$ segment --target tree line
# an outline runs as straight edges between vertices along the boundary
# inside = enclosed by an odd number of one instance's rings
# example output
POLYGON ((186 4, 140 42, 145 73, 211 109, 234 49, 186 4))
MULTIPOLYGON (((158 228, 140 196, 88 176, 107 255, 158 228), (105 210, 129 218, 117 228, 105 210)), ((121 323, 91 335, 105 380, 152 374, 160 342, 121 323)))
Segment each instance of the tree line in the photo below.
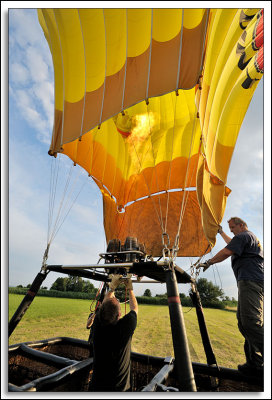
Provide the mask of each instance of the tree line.
MULTIPOLYGON (((98 290, 94 285, 87 280, 84 280, 80 277, 70 275, 67 277, 61 277, 57 278, 48 291, 46 287, 43 286, 39 291, 39 295, 50 295, 58 297, 85 298, 95 298, 98 290)), ((203 307, 224 308, 227 306, 237 306, 237 302, 235 298, 231 298, 225 295, 223 290, 211 282, 204 278, 200 278, 197 282, 197 289, 199 293, 203 307)), ((150 289, 145 289, 143 296, 137 296, 138 303, 153 304, 168 304, 167 293, 161 294, 157 294, 153 297, 150 289)), ((115 295, 121 302, 128 300, 128 296, 124 285, 120 285, 116 288, 115 295)), ((184 293, 180 293, 181 304, 188 307, 192 306, 192 301, 190 295, 186 296, 184 293)), ((22 285, 18 285, 18 289, 24 289, 22 285)), ((16 291, 10 289, 10 293, 15 293, 16 291)), ((30 288, 30 284, 25 288, 30 288)), ((24 291, 19 293, 20 294, 24 294, 24 291)))
MULTIPOLYGON (((98 290, 93 284, 86 280, 83 280, 82 277, 72 276, 73 275, 68 275, 68 277, 63 277, 65 278, 60 277, 56 279, 56 280, 52 285, 49 290, 53 291, 70 292, 79 292, 92 294, 96 294, 98 290)), ((41 289, 44 290, 48 290, 48 288, 42 285, 41 289)), ((32 284, 28 284, 25 288, 30 288, 32 284)), ((22 284, 17 286, 19 288, 23 288, 22 284)))

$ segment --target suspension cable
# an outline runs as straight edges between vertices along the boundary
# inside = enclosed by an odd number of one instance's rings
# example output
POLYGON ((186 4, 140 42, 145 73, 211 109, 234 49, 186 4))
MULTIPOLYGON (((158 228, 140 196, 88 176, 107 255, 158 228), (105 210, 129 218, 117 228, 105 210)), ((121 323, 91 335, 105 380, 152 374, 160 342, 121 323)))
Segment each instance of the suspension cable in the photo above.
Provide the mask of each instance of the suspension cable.
POLYGON ((59 224, 58 229, 56 224, 55 227, 55 228, 52 234, 51 239, 49 243, 51 244, 51 243, 56 236, 61 227, 66 219, 71 210, 74 205, 76 201, 83 189, 86 184, 87 180, 81 185, 81 186, 79 190, 71 204, 68 210, 64 216, 63 216, 62 220, 59 224))
POLYGON ((48 220, 48 224, 47 239, 47 243, 49 243, 49 234, 51 227, 53 217, 53 213, 56 196, 56 190, 58 178, 59 170, 60 158, 55 159, 54 157, 52 158, 51 167, 50 184, 49 195, 49 199, 48 220), (57 168, 55 165, 57 162, 57 168))
MULTIPOLYGON (((181 228, 181 227, 185 212, 185 209, 187 205, 187 199, 189 195, 189 191, 184 190, 184 192, 181 205, 180 216, 179 221, 178 228, 175 241, 175 248, 173 251, 173 257, 175 258, 179 249, 179 235, 181 228)), ((193 122, 193 125, 191 137, 190 147, 187 164, 184 183, 184 188, 185 190, 188 178, 188 174, 191 158, 193 139, 195 135, 196 119, 197 115, 197 111, 195 111, 193 122)))
MULTIPOLYGON (((177 93, 176 96, 175 106, 173 106, 174 112, 174 122, 172 132, 172 141, 171 156, 169 172, 168 186, 167 195, 166 215, 165 218, 165 225, 164 232, 167 232, 168 213, 170 193, 169 191, 171 182, 172 162, 173 160, 174 142, 175 125, 176 119, 177 99, 178 94, 177 93)), ((173 103, 173 100, 172 101, 173 103)))

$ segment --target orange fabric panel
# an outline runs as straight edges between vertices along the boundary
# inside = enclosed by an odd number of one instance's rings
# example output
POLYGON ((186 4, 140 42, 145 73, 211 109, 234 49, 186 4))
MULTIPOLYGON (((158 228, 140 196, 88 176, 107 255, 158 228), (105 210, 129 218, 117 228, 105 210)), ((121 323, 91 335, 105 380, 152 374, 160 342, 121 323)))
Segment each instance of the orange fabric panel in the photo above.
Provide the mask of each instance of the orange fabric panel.
MULTIPOLYGON (((166 231, 169 235, 170 241, 170 247, 174 244, 180 217, 181 206, 183 201, 184 192, 171 192, 167 194, 163 193, 158 196, 153 196, 133 203, 126 208, 124 213, 119 213, 116 209, 116 204, 110 196, 104 194, 103 198, 104 220, 104 225, 107 242, 112 239, 117 238, 123 243, 127 236, 137 237, 139 242, 145 244, 146 238, 148 238, 148 245, 146 245, 146 252, 155 256, 162 256, 162 228, 165 227, 166 218, 167 201, 169 201, 168 206, 168 214, 166 231), (160 221, 160 215, 162 215, 162 221, 160 221), (159 201, 161 209, 159 209, 159 201)), ((201 221, 201 215, 195 191, 185 192, 188 197, 185 214, 183 218, 180 233, 179 251, 177 256, 189 257, 204 255, 208 250, 208 242, 203 231, 201 221)))
POLYGON ((206 10, 202 20, 200 24, 193 29, 189 29, 183 28, 182 43, 181 67, 179 82, 179 88, 185 89, 189 89, 195 86, 198 80, 202 65, 202 60, 204 49, 204 44, 208 14, 208 10, 206 10))
POLYGON ((168 92, 170 87, 172 91, 173 90, 177 89, 178 68, 179 64, 179 52, 181 36, 180 32, 176 37, 169 41, 163 43, 152 40, 152 53, 150 73, 150 79, 148 93, 148 97, 158 96, 168 92))
POLYGON ((126 77, 124 101, 124 108, 127 108, 134 104, 141 101, 146 98, 147 85, 148 71, 149 67, 149 63, 150 47, 144 53, 138 56, 134 57, 127 57, 127 64, 126 77))
POLYGON ((123 91, 125 83, 125 66, 119 71, 113 75, 106 77, 105 86, 105 93, 103 105, 102 121, 104 121, 111 117, 115 115, 122 110, 123 91))

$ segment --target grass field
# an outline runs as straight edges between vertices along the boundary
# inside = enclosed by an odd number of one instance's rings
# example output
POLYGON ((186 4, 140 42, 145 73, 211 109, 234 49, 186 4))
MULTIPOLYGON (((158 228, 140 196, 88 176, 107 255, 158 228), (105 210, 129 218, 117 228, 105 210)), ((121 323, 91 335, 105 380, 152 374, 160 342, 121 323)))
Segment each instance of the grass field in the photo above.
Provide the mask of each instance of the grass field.
MULTIPOLYGON (((18 325, 10 337, 9 344, 13 344, 27 341, 45 339, 58 336, 65 336, 79 338, 84 340, 88 339, 89 332, 86 328, 86 321, 89 314, 90 301, 64 298, 36 297, 18 325)), ((138 324, 132 340, 132 350, 141 353, 157 356, 165 356, 174 355, 172 341, 168 306, 139 305, 138 324)), ((204 309, 205 320, 218 365, 236 369, 238 364, 244 362, 243 343, 243 338, 239 332, 237 326, 235 310, 204 309)), ((206 359, 199 330, 195 309, 183 307, 184 318, 192 361, 206 363, 206 359)), ((23 295, 9 294, 9 320, 23 299, 23 295)), ((124 315, 126 308, 122 305, 124 315)), ((126 311, 130 308, 127 304, 126 311)))

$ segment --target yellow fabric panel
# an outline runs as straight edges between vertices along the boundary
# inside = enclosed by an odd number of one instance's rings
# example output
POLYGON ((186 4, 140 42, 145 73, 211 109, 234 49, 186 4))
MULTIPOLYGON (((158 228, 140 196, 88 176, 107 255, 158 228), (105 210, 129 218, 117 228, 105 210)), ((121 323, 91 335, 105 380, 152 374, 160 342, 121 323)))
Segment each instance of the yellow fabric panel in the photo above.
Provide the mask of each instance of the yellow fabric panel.
POLYGON ((43 30, 45 36, 48 43, 50 43, 49 35, 46 23, 43 15, 43 11, 40 9, 37 10, 38 18, 39 22, 43 30))
MULTIPOLYGON (((219 140, 222 145, 226 144, 225 140, 230 141, 231 139, 225 133, 225 126, 220 123, 221 131, 219 128, 219 123, 222 118, 222 113, 227 101, 229 102, 230 93, 234 90, 239 76, 244 75, 244 71, 239 68, 238 64, 240 57, 240 53, 237 53, 237 46, 235 46, 228 58, 217 86, 211 110, 211 115, 209 123, 209 133, 207 137, 205 145, 206 147, 205 152, 209 167, 210 166, 216 143, 219 140)), ((246 93, 242 90, 240 94, 239 103, 242 104, 238 106, 240 118, 235 118, 238 129, 238 131, 245 114, 248 105, 246 93), (243 109, 244 114, 240 113, 243 109)), ((234 100, 232 95, 231 111, 231 115, 237 114, 237 108, 235 107, 236 99, 234 100)), ((256 25, 256 19, 254 18, 248 26, 245 32, 250 29, 251 24, 256 25)), ((225 180, 226 174, 221 172, 218 178, 225 180)), ((215 169, 210 167, 212 172, 216 175, 215 169)), ((235 135, 235 128, 230 136, 235 135)), ((230 116, 230 121, 234 118, 230 116)), ((226 118, 224 118, 225 124, 226 122, 226 118)), ((246 77, 241 79, 246 79, 246 77)), ((250 97, 251 100, 252 95, 250 97)))
POLYGON ((117 130, 113 120, 111 119, 101 125, 100 129, 95 128, 95 129, 91 131, 96 133, 94 137, 94 141, 101 144, 105 149, 107 153, 114 157, 117 160, 118 166, 123 165, 125 160, 123 158, 125 155, 125 143, 123 138, 121 134, 117 130))
MULTIPOLYGON (((175 93, 170 94, 157 98, 150 99, 149 106, 144 102, 138 104, 125 111, 128 118, 119 114, 118 117, 108 121, 102 125, 95 139, 98 142, 115 158, 117 167, 124 173, 124 179, 127 180, 133 175, 137 174, 147 168, 152 167, 164 161, 170 161, 178 157, 188 157, 198 153, 199 147, 200 134, 199 123, 194 114, 190 115, 188 109, 193 108, 191 104, 185 105, 184 100, 183 91, 180 91, 180 95, 176 97, 175 93), (183 111, 187 108, 187 112, 186 116, 180 115, 177 111, 175 114, 175 102, 179 102, 177 108, 183 111), (118 132, 118 128, 131 131, 129 136, 125 138, 118 132), (123 117, 127 125, 121 124, 123 117), (118 147, 119 152, 115 151, 118 147)), ((193 96, 186 98, 194 102, 193 96)))
POLYGON ((258 84, 262 74, 258 74, 254 65, 255 57, 254 57, 239 77, 232 90, 224 107, 216 132, 217 139, 214 145, 210 165, 210 169, 212 173, 219 177, 222 181, 226 182, 232 155, 240 128, 254 92, 258 84), (245 89, 242 85, 249 77, 253 80, 249 88, 245 89))
POLYGON ((222 71, 228 58, 228 56, 240 35, 242 31, 240 27, 239 22, 241 12, 239 9, 236 14, 228 31, 219 55, 217 58, 215 66, 211 80, 211 84, 209 89, 209 93, 205 110, 205 115, 203 125, 203 130, 202 128, 203 133, 204 141, 206 140, 208 133, 209 121, 215 93, 217 88, 217 85, 222 73, 222 71))
POLYGON ((172 39, 180 33, 182 22, 182 9, 166 9, 153 9, 153 25, 152 38, 159 42, 164 42, 168 41, 172 39))
POLYGON ((151 37, 151 9, 127 9, 128 27, 128 57, 135 57, 140 55, 146 51, 150 45, 151 37))
POLYGON ((107 55, 106 58, 106 66, 107 76, 113 75, 119 71, 120 71, 124 64, 126 59, 127 27, 127 18, 125 9, 104 9, 105 22, 106 42, 107 55))
POLYGON ((221 50, 228 31, 230 25, 234 17, 237 12, 237 9, 218 9, 212 11, 212 20, 210 23, 208 40, 205 61, 203 78, 201 84, 201 88, 199 110, 200 123, 203 127, 207 100, 216 62, 221 50))
POLYGON ((185 8, 184 11, 184 20, 183 22, 184 28, 188 29, 192 29, 199 25, 203 18, 205 11, 205 9, 190 9, 185 8))
POLYGON ((158 161, 163 159, 169 161, 177 157, 188 157, 191 155, 198 153, 200 136, 199 122, 197 118, 197 112, 194 101, 194 89, 189 90, 179 90, 179 94, 177 97, 174 93, 161 97, 161 125, 167 129, 168 133, 165 137, 165 152, 162 156, 158 155, 158 161), (163 117, 169 123, 167 124, 164 122, 163 117))
POLYGON ((54 92, 55 100, 55 109, 62 111, 64 103, 63 90, 63 70, 61 54, 61 50, 59 38, 57 31, 56 23, 53 10, 51 9, 43 9, 42 12, 44 19, 48 32, 48 36, 49 40, 48 42, 52 56, 53 63, 54 67, 54 76, 55 94, 54 92))
POLYGON ((96 90, 103 85, 105 78, 105 64, 106 60, 105 43, 105 36, 104 17, 102 9, 79 9, 78 11, 80 19, 80 22, 84 39, 85 58, 86 66, 86 91, 89 92, 96 90))
POLYGON ((225 39, 219 55, 217 58, 214 71, 211 80, 211 84, 207 101, 204 121, 203 126, 203 136, 205 141, 208 133, 210 116, 212 111, 211 110, 214 100, 214 96, 217 89, 219 79, 220 79, 223 70, 228 59, 229 55, 236 44, 239 38, 243 31, 250 22, 251 20, 247 18, 247 14, 250 15, 255 15, 258 11, 258 9, 246 10, 245 11, 238 9, 229 28, 225 39))
POLYGON ((82 32, 77 9, 55 9, 54 12, 57 25, 57 28, 61 43, 61 51, 63 62, 63 67, 65 86, 65 100, 72 103, 79 101, 84 97, 85 89, 85 62, 83 41, 82 32))

